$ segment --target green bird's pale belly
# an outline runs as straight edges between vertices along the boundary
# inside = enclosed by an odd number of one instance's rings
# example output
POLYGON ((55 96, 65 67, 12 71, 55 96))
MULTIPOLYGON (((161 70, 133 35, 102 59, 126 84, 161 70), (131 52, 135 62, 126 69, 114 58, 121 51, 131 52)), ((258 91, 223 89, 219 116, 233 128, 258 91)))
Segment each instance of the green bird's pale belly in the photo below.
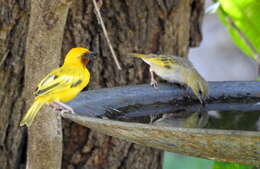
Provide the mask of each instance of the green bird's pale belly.
POLYGON ((176 82, 181 83, 186 83, 186 78, 185 74, 188 73, 183 67, 177 66, 170 68, 170 69, 155 65, 149 65, 151 66, 151 70, 155 72, 155 74, 156 74, 163 79, 168 81, 172 83, 176 82))

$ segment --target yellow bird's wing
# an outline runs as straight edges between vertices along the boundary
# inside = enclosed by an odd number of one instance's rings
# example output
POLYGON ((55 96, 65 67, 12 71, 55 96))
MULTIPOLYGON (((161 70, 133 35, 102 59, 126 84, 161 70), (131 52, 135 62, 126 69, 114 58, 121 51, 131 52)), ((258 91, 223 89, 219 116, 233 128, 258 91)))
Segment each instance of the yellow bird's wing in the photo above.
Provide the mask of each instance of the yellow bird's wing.
POLYGON ((41 96, 54 93, 61 92, 64 90, 72 88, 79 86, 82 82, 84 78, 84 75, 79 70, 70 68, 67 67, 67 68, 60 67, 60 68, 54 70, 45 77, 39 84, 35 92, 36 97, 37 96, 41 96))

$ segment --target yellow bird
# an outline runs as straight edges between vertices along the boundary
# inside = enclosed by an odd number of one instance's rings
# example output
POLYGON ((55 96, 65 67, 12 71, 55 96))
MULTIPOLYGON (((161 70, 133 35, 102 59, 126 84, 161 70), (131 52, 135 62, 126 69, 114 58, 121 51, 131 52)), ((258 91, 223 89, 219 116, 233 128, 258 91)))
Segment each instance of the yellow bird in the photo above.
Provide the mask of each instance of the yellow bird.
POLYGON ((25 115, 20 123, 20 126, 27 125, 25 126, 30 127, 33 121, 41 107, 45 104, 49 104, 49 103, 53 106, 68 110, 69 111, 74 112, 72 108, 61 102, 66 102, 71 100, 77 96, 82 89, 86 87, 89 82, 90 78, 90 74, 86 66, 90 60, 97 53, 92 52, 85 48, 72 48, 67 54, 65 58, 64 63, 62 66, 52 71, 39 83, 35 93, 35 97, 34 102, 30 108, 25 115))
POLYGON ((129 55, 133 57, 140 58, 145 62, 150 65, 151 81, 151 85, 157 88, 158 86, 153 73, 155 73, 163 79, 168 81, 172 83, 176 83, 184 84, 190 87, 198 98, 200 100, 201 104, 204 104, 204 102, 208 94, 208 83, 204 79, 197 71, 192 64, 187 58, 179 57, 170 55, 166 55, 146 54, 130 53, 129 55))

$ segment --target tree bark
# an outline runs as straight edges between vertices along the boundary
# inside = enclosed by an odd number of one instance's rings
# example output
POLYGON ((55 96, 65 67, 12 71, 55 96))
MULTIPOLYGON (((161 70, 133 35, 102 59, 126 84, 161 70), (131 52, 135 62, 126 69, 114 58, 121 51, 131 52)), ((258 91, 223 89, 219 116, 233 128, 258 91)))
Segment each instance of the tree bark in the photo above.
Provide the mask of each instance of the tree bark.
POLYGON ((0 2, 0 111, 1 109, 0 118, 0 169, 17 169, 24 160, 25 152, 26 149, 25 144, 26 137, 25 130, 19 127, 19 122, 23 113, 25 105, 22 97, 24 77, 24 62, 25 44, 28 24, 29 12, 29 8, 28 1, 15 1, 5 0, 0 2))
MULTIPOLYGON (((25 63, 25 87, 24 92, 27 99, 26 105, 31 105, 33 96, 32 93, 41 79, 45 76, 53 69, 59 66, 60 62, 64 27, 71 2, 68 0, 31 0, 30 20, 27 37, 25 63)), ((28 141, 26 169, 44 169, 48 168, 53 169, 60 169, 62 161, 62 133, 61 118, 49 108, 44 107, 39 112, 30 128, 28 128, 28 141)))
MULTIPOLYGON (((73 1, 68 17, 63 38, 62 57, 71 48, 77 46, 87 47, 99 53, 92 68, 92 73, 90 89, 148 82, 149 78, 148 67, 139 60, 131 59, 126 57, 127 52, 154 53, 166 53, 187 56, 189 46, 197 46, 201 39, 200 29, 204 0, 142 0, 125 0, 121 1, 115 0, 105 0, 101 8, 101 12, 112 43, 123 67, 122 71, 118 71, 112 58, 101 28, 95 16, 92 1, 88 0, 73 1)), ((15 169, 25 162, 25 148, 26 137, 24 129, 18 127, 21 116, 25 110, 25 102, 22 96, 25 87, 35 87, 34 83, 38 83, 43 76, 35 77, 36 81, 30 84, 24 82, 25 54, 25 44, 27 33, 30 10, 28 1, 18 0, 16 1, 4 0, 0 2, 1 9, 0 24, 0 99, 1 106, 0 123, 0 169, 15 169)), ((64 129, 64 141, 63 164, 63 169, 84 168, 161 168, 160 162, 161 158, 160 151, 144 147, 102 135, 91 131, 70 121, 65 120, 64 129)), ((43 59, 43 64, 46 65, 45 70, 39 70, 41 73, 50 71, 57 62, 50 59, 50 67, 47 67, 47 61, 43 59)), ((39 50, 39 59, 46 51, 39 48, 35 50, 39 50)), ((51 24, 53 20, 49 19, 46 15, 46 22, 51 24)), ((35 64, 40 62, 29 62, 37 68, 35 64)), ((51 43, 51 39, 45 43, 51 43)), ((48 1, 51 3, 55 1, 48 1)))

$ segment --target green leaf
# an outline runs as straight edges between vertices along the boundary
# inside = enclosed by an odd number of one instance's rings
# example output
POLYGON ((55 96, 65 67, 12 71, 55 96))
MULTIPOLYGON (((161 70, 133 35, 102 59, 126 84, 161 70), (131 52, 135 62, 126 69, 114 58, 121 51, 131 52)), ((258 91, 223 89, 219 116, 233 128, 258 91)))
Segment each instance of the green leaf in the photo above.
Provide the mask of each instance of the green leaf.
POLYGON ((241 164, 233 163, 217 162, 218 161, 214 162, 212 169, 251 169, 255 166, 253 165, 241 164))
POLYGON ((232 39, 235 44, 247 55, 251 57, 260 61, 260 58, 257 58, 256 52, 257 52, 259 56, 260 50, 260 0, 219 0, 219 1, 221 5, 220 10, 218 10, 219 17, 221 21, 225 24, 232 39), (235 25, 251 44, 251 48, 248 42, 247 44, 239 32, 231 24, 227 22, 227 18, 231 19, 235 25), (251 49, 255 47, 255 51, 251 49))

